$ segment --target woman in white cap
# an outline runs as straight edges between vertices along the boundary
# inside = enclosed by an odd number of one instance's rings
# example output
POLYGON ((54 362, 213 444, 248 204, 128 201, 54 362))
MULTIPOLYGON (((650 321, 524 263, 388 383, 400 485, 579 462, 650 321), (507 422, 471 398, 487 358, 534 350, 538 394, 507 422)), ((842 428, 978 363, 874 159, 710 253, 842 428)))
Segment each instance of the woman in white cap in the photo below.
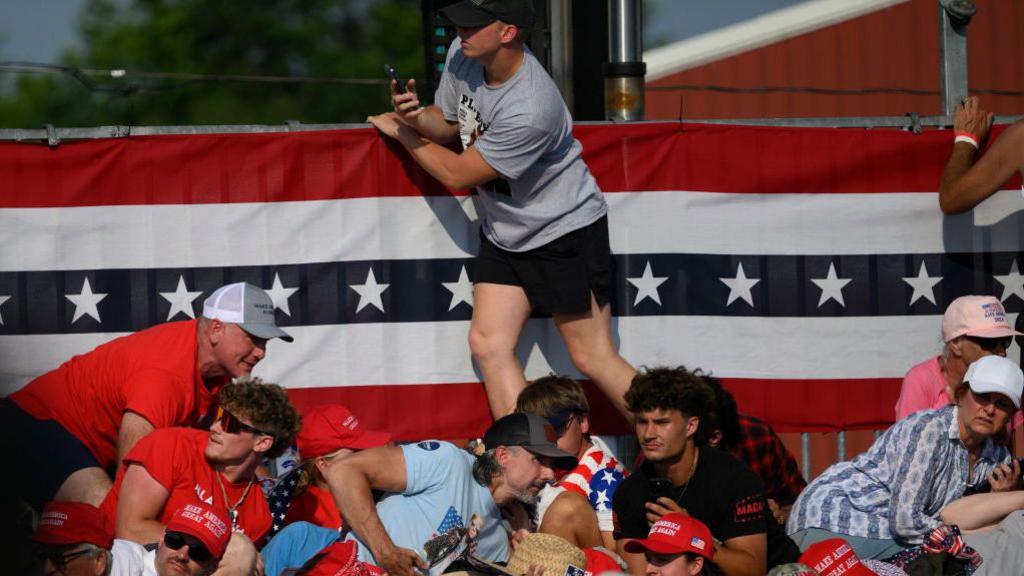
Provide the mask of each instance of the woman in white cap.
POLYGON ((927 536, 944 525, 961 523, 957 515, 942 514, 945 507, 963 497, 967 488, 977 488, 987 481, 996 493, 1020 488, 1020 467, 1016 460, 1011 466, 1009 450, 992 441, 1019 408, 1024 384, 1024 374, 1016 364, 1002 356, 992 355, 980 358, 968 368, 962 384, 954 393, 954 404, 939 409, 918 412, 898 422, 877 439, 870 449, 852 460, 831 466, 805 489, 797 500, 787 523, 787 531, 802 550, 819 541, 839 536, 849 542, 858 556, 864 559, 884 559, 906 548, 922 544, 927 536))

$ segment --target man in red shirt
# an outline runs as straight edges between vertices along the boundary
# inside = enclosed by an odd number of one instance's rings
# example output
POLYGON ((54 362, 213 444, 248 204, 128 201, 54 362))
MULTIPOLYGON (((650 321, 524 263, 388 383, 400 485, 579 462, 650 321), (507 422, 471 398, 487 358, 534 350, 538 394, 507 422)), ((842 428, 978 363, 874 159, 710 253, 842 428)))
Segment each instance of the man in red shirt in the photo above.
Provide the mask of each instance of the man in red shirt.
POLYGON ((100 505, 111 486, 111 477, 123 458, 138 440, 158 428, 198 424, 201 418, 212 410, 217 389, 231 378, 248 375, 264 355, 269 338, 293 339, 276 325, 273 302, 267 293, 249 283, 236 283, 219 288, 205 302, 201 319, 167 323, 105 343, 90 352, 71 359, 53 371, 39 377, 0 403, 0 434, 5 452, 19 454, 23 463, 15 469, 18 494, 38 509, 48 500, 77 501, 100 505))
POLYGON ((159 542, 166 524, 175 510, 191 503, 199 503, 225 514, 235 531, 243 533, 258 544, 271 528, 271 515, 256 476, 256 468, 265 458, 278 456, 292 443, 299 428, 300 419, 282 387, 249 378, 244 378, 222 386, 219 396, 220 404, 217 418, 208 432, 187 428, 168 428, 155 431, 138 442, 125 458, 114 484, 101 508, 114 521, 116 537, 144 544, 159 542))

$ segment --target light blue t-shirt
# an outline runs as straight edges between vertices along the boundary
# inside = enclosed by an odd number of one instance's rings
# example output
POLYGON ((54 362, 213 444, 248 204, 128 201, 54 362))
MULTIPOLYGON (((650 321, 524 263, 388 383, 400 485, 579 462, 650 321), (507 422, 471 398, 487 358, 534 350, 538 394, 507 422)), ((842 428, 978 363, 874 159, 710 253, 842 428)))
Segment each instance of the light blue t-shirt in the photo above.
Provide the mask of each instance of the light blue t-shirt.
MULTIPOLYGON (((442 557, 430 570, 431 576, 438 576, 465 549, 465 538, 461 536, 473 523, 478 528, 474 553, 477 558, 494 562, 506 562, 508 555, 508 536, 501 522, 501 514, 488 488, 477 483, 472 476, 473 455, 447 442, 431 440, 402 447, 406 468, 406 490, 402 493, 387 494, 377 505, 377 514, 395 545, 416 551, 426 560, 431 548, 448 548, 442 545, 447 538, 461 543, 442 557)), ((359 547, 359 559, 375 564, 375 560, 367 547, 350 532, 348 539, 356 540, 359 547)))

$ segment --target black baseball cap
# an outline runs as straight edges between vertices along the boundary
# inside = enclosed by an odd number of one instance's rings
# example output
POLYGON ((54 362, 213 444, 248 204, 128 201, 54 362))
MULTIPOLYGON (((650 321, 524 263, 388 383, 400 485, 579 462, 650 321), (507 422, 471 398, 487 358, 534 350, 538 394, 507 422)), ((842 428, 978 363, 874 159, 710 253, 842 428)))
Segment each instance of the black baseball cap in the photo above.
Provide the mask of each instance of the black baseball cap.
POLYGON ((497 20, 523 28, 528 28, 533 25, 535 17, 532 0, 463 0, 440 10, 441 14, 457 27, 470 28, 485 26, 497 20))
POLYGON ((491 449, 501 446, 520 446, 535 455, 551 458, 553 467, 564 470, 570 470, 576 467, 578 463, 577 458, 557 447, 554 429, 551 424, 541 417, 533 414, 523 413, 514 413, 503 417, 493 423, 484 435, 483 439, 486 448, 491 449))

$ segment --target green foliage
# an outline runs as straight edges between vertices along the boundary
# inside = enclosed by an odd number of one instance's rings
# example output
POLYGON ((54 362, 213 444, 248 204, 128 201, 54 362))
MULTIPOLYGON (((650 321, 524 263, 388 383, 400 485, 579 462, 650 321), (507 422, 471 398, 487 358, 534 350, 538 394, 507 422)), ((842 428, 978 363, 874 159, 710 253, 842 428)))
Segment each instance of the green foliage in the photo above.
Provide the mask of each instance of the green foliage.
POLYGON ((0 126, 23 128, 50 123, 63 127, 114 124, 151 125, 219 124, 278 124, 290 119, 308 123, 362 122, 367 115, 388 108, 387 88, 382 84, 356 85, 324 82, 282 83, 147 78, 137 73, 152 72, 224 75, 383 79, 382 63, 391 62, 406 77, 423 77, 420 2, 409 0, 89 0, 78 20, 82 49, 65 51, 61 64, 81 69, 126 69, 124 78, 90 76, 95 85, 92 89, 68 74, 0 74, 0 126))

